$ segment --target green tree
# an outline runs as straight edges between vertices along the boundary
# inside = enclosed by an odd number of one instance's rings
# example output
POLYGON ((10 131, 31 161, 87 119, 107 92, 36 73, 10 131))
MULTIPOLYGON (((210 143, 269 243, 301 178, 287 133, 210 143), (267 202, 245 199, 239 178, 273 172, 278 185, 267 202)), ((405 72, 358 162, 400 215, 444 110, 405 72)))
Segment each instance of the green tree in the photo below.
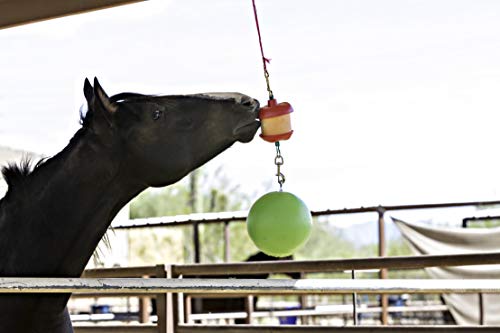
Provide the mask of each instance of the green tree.
POLYGON ((311 235, 307 243, 295 253, 295 258, 299 260, 329 259, 340 258, 347 258, 352 257, 355 252, 355 246, 349 241, 342 237, 340 230, 337 228, 329 227, 327 223, 318 222, 317 219, 314 219, 311 235))
MULTIPOLYGON (((130 214, 131 218, 141 218, 180 215, 201 212, 211 212, 234 211, 248 209, 251 203, 250 196, 242 192, 239 186, 231 182, 223 173, 223 169, 219 168, 212 175, 202 169, 193 177, 187 177, 178 183, 162 189, 151 189, 144 192, 131 203, 130 214)), ((135 264, 148 264, 167 261, 176 262, 192 262, 194 257, 193 250, 193 230, 191 226, 179 227, 153 228, 139 230, 131 230, 130 238, 131 257, 136 259, 130 260, 135 264), (167 256, 166 249, 170 251, 167 256)), ((222 262, 224 258, 224 248, 223 244, 224 234, 223 224, 206 224, 199 227, 201 255, 201 262, 222 262)), ((243 223, 231 223, 231 246, 234 256, 233 260, 241 260, 240 254, 247 255, 256 251, 248 237, 243 223)))
POLYGON ((493 219, 488 219, 471 221, 467 224, 468 229, 469 228, 492 228, 499 227, 500 225, 500 219, 491 218, 493 219))

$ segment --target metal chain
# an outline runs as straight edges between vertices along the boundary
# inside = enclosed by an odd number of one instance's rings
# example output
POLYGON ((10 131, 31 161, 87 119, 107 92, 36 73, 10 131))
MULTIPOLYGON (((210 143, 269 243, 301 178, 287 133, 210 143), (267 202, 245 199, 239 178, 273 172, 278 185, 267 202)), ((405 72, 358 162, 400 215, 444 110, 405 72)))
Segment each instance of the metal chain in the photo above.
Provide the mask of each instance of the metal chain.
POLYGON ((284 163, 284 160, 281 154, 279 141, 275 143, 276 149, 276 156, 274 162, 277 167, 277 174, 276 174, 279 186, 280 186, 280 193, 282 190, 283 185, 285 182, 285 177, 283 173, 281 171, 281 167, 284 163))
POLYGON ((274 98, 273 91, 271 90, 269 76, 270 76, 268 71, 266 67, 264 67, 264 74, 266 82, 268 94, 269 94, 269 100, 275 99, 274 98))

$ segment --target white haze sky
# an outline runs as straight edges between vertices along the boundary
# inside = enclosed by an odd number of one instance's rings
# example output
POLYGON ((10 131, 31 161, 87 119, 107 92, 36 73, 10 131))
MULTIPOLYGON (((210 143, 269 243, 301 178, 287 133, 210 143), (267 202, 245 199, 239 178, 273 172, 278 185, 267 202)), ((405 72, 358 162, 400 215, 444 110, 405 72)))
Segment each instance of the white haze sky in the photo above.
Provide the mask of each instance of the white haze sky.
MULTIPOLYGON (((422 0, 306 0, 259 0, 258 6, 266 55, 272 59, 270 70, 272 87, 279 101, 289 101, 294 107, 294 137, 282 145, 287 181, 285 188, 302 197, 312 209, 351 207, 384 204, 423 203, 498 199, 500 192, 500 131, 500 1, 422 0)), ((169 1, 153 0, 147 2, 0 31, 0 144, 50 155, 62 150, 78 127, 78 111, 84 100, 82 89, 84 77, 98 76, 108 94, 130 91, 145 93, 171 94, 216 91, 239 91, 257 98, 264 104, 267 98, 261 67, 260 56, 250 0, 175 0, 169 1)), ((222 164, 226 173, 247 192, 262 194, 274 179, 274 146, 257 138, 250 144, 238 144, 209 164, 212 169, 222 164)))

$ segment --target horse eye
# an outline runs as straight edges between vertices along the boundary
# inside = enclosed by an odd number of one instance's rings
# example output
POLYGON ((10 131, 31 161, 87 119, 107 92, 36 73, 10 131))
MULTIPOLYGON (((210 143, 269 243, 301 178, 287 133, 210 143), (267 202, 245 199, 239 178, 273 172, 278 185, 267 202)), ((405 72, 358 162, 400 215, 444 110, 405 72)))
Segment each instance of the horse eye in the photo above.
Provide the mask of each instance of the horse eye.
POLYGON ((155 110, 152 114, 153 121, 154 119, 155 121, 159 119, 161 117, 162 111, 160 110, 155 110))

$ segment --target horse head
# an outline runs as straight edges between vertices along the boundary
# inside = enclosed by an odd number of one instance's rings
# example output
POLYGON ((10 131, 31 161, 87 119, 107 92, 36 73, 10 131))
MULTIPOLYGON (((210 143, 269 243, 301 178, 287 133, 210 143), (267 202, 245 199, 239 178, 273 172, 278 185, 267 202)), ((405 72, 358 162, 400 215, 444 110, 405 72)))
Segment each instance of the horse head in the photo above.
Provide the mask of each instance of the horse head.
POLYGON ((217 93, 186 95, 158 96, 144 95, 133 93, 124 93, 109 97, 95 78, 93 88, 88 80, 85 80, 84 91, 88 104, 88 111, 83 121, 84 126, 89 127, 102 144, 110 146, 127 169, 131 178, 147 186, 163 186, 171 184, 179 180, 191 171, 208 161, 238 141, 243 143, 251 141, 260 125, 257 119, 259 107, 258 101, 245 95, 237 93, 217 93))
MULTIPOLYGON (((92 253, 114 217, 125 204, 147 187, 168 185, 179 180, 192 170, 200 166, 236 142, 248 142, 253 138, 259 126, 257 119, 259 103, 250 97, 240 94, 204 94, 180 96, 158 96, 124 93, 109 97, 95 79, 93 87, 87 79, 84 88, 89 110, 82 118, 82 126, 63 150, 54 156, 37 164, 36 168, 10 166, 3 171, 9 184, 9 194, 0 201, 0 276, 80 276, 92 253)), ((73 333, 67 307, 68 294, 40 295, 0 295, 0 332, 25 333, 47 332, 56 333, 73 333)))

